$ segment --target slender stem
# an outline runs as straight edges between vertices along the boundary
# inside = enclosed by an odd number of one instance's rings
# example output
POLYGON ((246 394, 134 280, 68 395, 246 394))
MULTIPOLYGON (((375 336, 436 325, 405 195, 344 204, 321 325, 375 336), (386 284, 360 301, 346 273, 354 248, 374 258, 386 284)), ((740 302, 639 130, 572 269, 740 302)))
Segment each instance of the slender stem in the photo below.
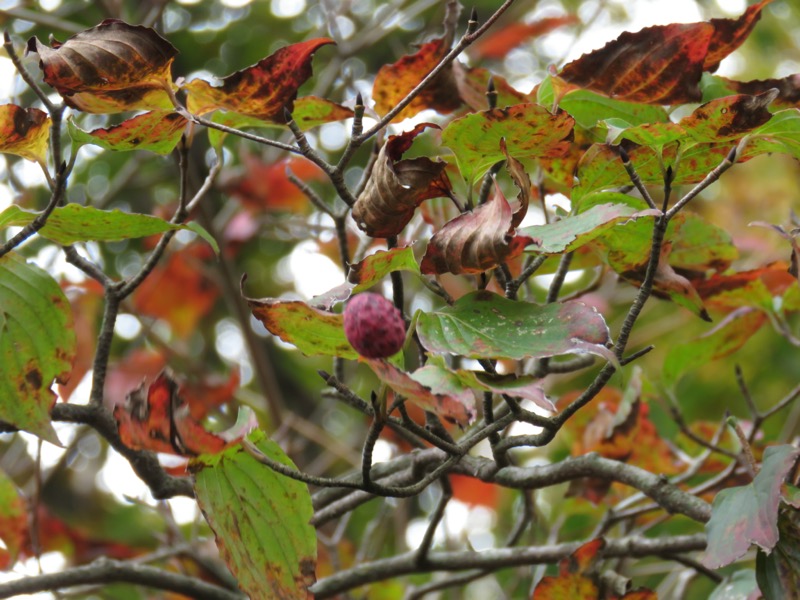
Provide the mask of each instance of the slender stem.
POLYGON ((429 523, 419 547, 417 549, 417 562, 420 566, 425 564, 434 539, 435 532, 442 520, 447 506, 453 495, 452 487, 448 477, 445 476, 440 479, 441 491, 441 495, 431 516, 429 523))
POLYGON ((719 179, 722 174, 735 164, 738 158, 737 154, 738 146, 735 146, 721 163, 716 167, 699 183, 676 203, 666 214, 666 218, 668 221, 701 192, 713 183, 719 179))
POLYGON ((655 203, 632 164, 628 155, 624 148, 621 146, 615 146, 616 150, 631 181, 639 192, 650 208, 656 209, 657 207, 655 203))

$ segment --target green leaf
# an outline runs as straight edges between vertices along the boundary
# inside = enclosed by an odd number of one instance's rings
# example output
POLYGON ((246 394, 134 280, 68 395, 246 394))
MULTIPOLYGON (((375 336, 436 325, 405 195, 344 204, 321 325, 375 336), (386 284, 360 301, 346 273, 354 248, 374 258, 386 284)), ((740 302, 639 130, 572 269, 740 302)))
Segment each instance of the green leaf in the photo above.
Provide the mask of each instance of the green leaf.
POLYGON ((767 321, 767 316, 761 311, 748 307, 734 311, 709 332, 697 339, 671 347, 664 361, 663 378, 664 385, 671 388, 675 386, 683 374, 692 369, 700 368, 709 362, 732 354, 744 345, 767 321))
POLYGON ((538 252, 548 254, 557 254, 574 250, 588 243, 619 223, 645 216, 656 216, 661 213, 655 209, 638 210, 628 205, 607 203, 593 206, 580 214, 565 217, 553 223, 522 228, 519 233, 539 240, 538 247, 532 248, 538 252))
POLYGON ((487 291, 479 291, 463 296, 454 305, 429 313, 420 313, 417 328, 422 345, 431 352, 449 353, 477 359, 483 358, 520 360, 526 358, 539 358, 567 354, 596 354, 616 363, 613 353, 604 346, 609 340, 609 331, 601 315, 592 308, 578 302, 569 302, 540 306, 525 302, 516 302, 487 291))
POLYGON ((453 151, 463 177, 471 186, 492 164, 506 159, 499 142, 504 138, 509 154, 519 159, 528 158, 558 157, 566 153, 569 147, 574 121, 566 112, 558 110, 554 115, 540 105, 528 103, 470 114, 452 121, 442 132, 442 143, 453 151))
MULTIPOLYGON (((208 232, 198 224, 178 225, 150 215, 128 213, 117 210, 106 211, 89 206, 85 206, 72 203, 55 209, 48 219, 44 227, 38 231, 39 235, 54 242, 65 245, 88 241, 115 241, 132 238, 139 238, 174 230, 188 229, 198 234, 218 252, 218 245, 208 232)), ((24 210, 15 205, 11 205, 0 214, 0 229, 12 226, 25 226, 34 221, 38 214, 24 210)))
POLYGON ((81 129, 69 118, 67 122, 68 130, 74 145, 93 144, 108 150, 119 151, 145 150, 164 155, 171 153, 179 141, 185 130, 187 119, 174 111, 158 110, 138 115, 112 127, 95 129, 90 132, 81 129))
POLYGON ((268 331, 282 340, 295 346, 306 356, 336 356, 348 359, 357 359, 359 355, 346 339, 343 327, 343 315, 319 310, 301 301, 286 301, 272 298, 254 299, 244 297, 254 316, 262 322, 268 331))
POLYGON ((780 492, 784 479, 791 470, 800 454, 800 450, 790 445, 770 446, 765 451, 760 471, 749 485, 721 490, 714 499, 711 516, 705 527, 708 540, 706 551, 702 561, 705 566, 715 569, 730 564, 745 554, 754 543, 767 552, 771 552, 779 540, 778 519, 778 509, 780 502, 780 492))
POLYGON ((669 118, 666 112, 661 106, 630 102, 613 99, 587 90, 579 89, 565 94, 558 105, 573 117, 576 123, 585 129, 589 129, 597 125, 599 121, 610 119, 621 119, 632 125, 639 125, 647 123, 654 123, 667 122, 669 118))
POLYGON ((781 153, 788 154, 800 160, 800 110, 793 108, 775 113, 769 121, 754 132, 748 141, 743 154, 743 159, 767 153, 781 153))
POLYGON ((12 251, 0 258, 0 420, 27 431, 55 444, 60 443, 50 421, 49 412, 57 397, 50 389, 54 380, 65 383, 70 373, 76 352, 76 340, 70 305, 57 283, 44 271, 12 251))
POLYGON ((755 575, 752 569, 738 571, 727 577, 717 586, 708 598, 708 600, 747 600, 757 587, 755 575))
MULTIPOLYGON (((309 597, 308 587, 314 583, 317 545, 315 531, 309 522, 314 513, 307 485, 279 474, 259 462, 238 444, 218 454, 199 456, 191 461, 189 469, 194 473, 194 487, 199 505, 215 535, 222 556, 241 587, 253 600, 282 599, 305 599, 309 597)), ((293 464, 277 444, 267 438, 263 431, 255 430, 246 438, 262 453, 274 461, 295 468, 293 464)))

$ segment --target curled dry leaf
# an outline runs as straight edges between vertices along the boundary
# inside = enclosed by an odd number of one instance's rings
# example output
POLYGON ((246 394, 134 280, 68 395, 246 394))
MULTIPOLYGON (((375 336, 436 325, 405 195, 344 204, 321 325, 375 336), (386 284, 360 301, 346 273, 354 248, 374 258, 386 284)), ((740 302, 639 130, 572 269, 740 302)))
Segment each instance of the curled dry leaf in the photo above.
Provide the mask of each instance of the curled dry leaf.
POLYGON ((188 92, 187 107, 193 114, 204 114, 219 109, 223 109, 271 122, 284 123, 284 108, 292 110, 298 89, 312 74, 311 61, 314 53, 322 46, 335 43, 329 38, 317 38, 284 47, 253 65, 223 78, 221 86, 215 87, 203 79, 192 80, 183 87, 188 92))
POLYGON ((520 190, 517 209, 513 211, 510 205, 498 187, 494 197, 473 211, 462 214, 446 224, 430 241, 421 265, 421 273, 432 274, 452 273, 457 274, 482 272, 520 254, 526 246, 536 242, 534 238, 515 234, 516 228, 525 217, 529 203, 531 186, 530 180, 521 163, 508 154, 505 144, 501 139, 501 148, 507 159, 507 170, 520 190))
POLYGON ((401 160, 402 155, 409 149, 415 137, 429 127, 439 128, 435 124, 423 123, 416 126, 413 130, 389 137, 379 154, 373 173, 366 187, 354 205, 352 215, 358 226, 371 237, 389 237, 399 234, 413 216, 415 209, 424 201, 431 198, 450 196, 451 184, 445 172, 446 163, 423 157, 401 160))
POLYGON ((86 112, 97 113, 113 113, 139 109, 151 109, 172 107, 168 92, 173 85, 170 70, 172 62, 179 51, 151 28, 131 25, 116 19, 107 19, 98 25, 72 36, 64 43, 54 41, 52 47, 45 46, 35 37, 28 40, 27 51, 38 53, 45 82, 55 88, 69 106, 86 112))
POLYGON ((11 104, 6 105, 0 105, 0 152, 18 155, 29 160, 45 164, 51 121, 45 112, 35 108, 24 108, 11 104))

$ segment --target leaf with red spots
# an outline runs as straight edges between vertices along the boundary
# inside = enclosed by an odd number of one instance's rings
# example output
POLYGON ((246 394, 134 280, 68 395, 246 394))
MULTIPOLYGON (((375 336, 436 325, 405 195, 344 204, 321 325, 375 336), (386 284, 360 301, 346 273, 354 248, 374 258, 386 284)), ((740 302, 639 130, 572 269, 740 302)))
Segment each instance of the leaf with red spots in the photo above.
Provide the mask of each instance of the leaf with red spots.
MULTIPOLYGON (((385 115, 414 88, 419 84, 422 80, 441 60, 447 53, 449 49, 447 38, 438 38, 422 45, 415 54, 404 56, 395 63, 381 67, 376 75, 373 87, 373 97, 375 101, 375 109, 378 114, 385 115)), ((451 68, 446 68, 417 95, 392 121, 397 122, 414 116, 425 109, 432 109, 444 114, 450 113, 460 107, 462 103, 451 68)))
POLYGON ((612 362, 616 360, 612 352, 605 346, 609 341, 609 331, 601 315, 591 308, 578 302, 569 302, 541 306, 523 302, 516 302, 487 291, 479 291, 463 296, 451 306, 418 315, 417 331, 422 345, 432 352, 454 354, 476 359, 487 358, 520 360, 526 358, 540 358, 568 354, 596 354, 612 362))
POLYGON ((348 342, 344 332, 342 315, 320 310, 300 301, 288 301, 271 298, 255 299, 244 297, 253 314, 270 332, 285 342, 295 345, 304 354, 309 356, 326 355, 356 360, 359 355, 348 342))
POLYGON ((129 393, 124 404, 115 406, 113 414, 118 426, 120 437, 124 444, 134 449, 189 456, 193 456, 203 453, 214 453, 219 452, 226 447, 226 440, 205 430, 200 422, 191 415, 191 409, 179 395, 178 384, 168 371, 164 371, 145 389, 145 382, 129 393))
POLYGON ((312 74, 311 61, 314 54, 321 46, 335 43, 327 38, 317 38, 284 47, 254 65, 224 77, 221 86, 215 87, 201 79, 192 80, 182 87, 187 93, 187 109, 194 114, 201 115, 220 109, 224 109, 263 120, 278 123, 284 123, 284 109, 292 110, 298 89, 312 74))
POLYGON ((195 244, 171 254, 159 264, 137 289, 133 296, 133 304, 137 311, 143 314, 163 319, 169 324, 175 334, 184 338, 194 331, 201 319, 212 310, 220 294, 219 287, 204 273, 204 262, 210 259, 211 251, 206 245, 195 244))
POLYGON ((222 557, 241 588, 253 600, 286 599, 304 599, 312 597, 308 589, 314 583, 317 557, 317 541, 314 527, 309 523, 314 513, 310 494, 305 484, 281 475, 258 461, 252 454, 264 456, 291 469, 297 468, 276 443, 268 439, 263 431, 255 430, 241 444, 247 444, 247 450, 238 444, 218 454, 201 456, 191 460, 190 470, 194 475, 194 487, 198 503, 216 538, 222 557))
POLYGON ((563 15, 556 17, 547 17, 528 23, 514 21, 501 28, 493 29, 491 33, 480 38, 473 48, 471 53, 477 58, 502 59, 513 49, 531 39, 548 33, 558 28, 579 23, 579 18, 575 15, 563 15))
POLYGON ((324 180, 324 171, 309 160, 301 157, 291 157, 267 164, 258 156, 245 152, 240 156, 244 170, 241 176, 229 178, 221 184, 222 189, 228 194, 238 199, 246 207, 254 212, 266 210, 305 213, 310 209, 310 203, 307 196, 288 179, 289 171, 302 181, 307 183, 324 180))
POLYGON ((434 365, 425 366, 411 373, 402 371, 383 359, 366 359, 365 361, 382 382, 411 402, 426 410, 430 411, 449 421, 464 425, 471 423, 475 418, 474 396, 470 388, 466 387, 455 373, 445 368, 434 365))
POLYGON ((399 234, 413 216, 417 206, 427 199, 439 197, 448 197, 451 192, 450 182, 445 172, 446 163, 423 157, 401 160, 402 155, 410 148, 415 137, 427 128, 437 126, 426 122, 416 126, 413 130, 389 137, 378 155, 372 175, 353 207, 352 216, 359 227, 371 237, 389 237, 399 234))
POLYGON ((721 490, 714 499, 710 520, 705 524, 708 543, 702 562, 707 567, 716 569, 730 564, 745 554, 754 543, 766 552, 771 552, 779 540, 778 519, 778 510, 781 498, 781 486, 800 455, 800 449, 788 445, 770 446, 765 451, 761 469, 752 482, 745 486, 721 490))
POLYGON ((565 112, 560 110, 553 115, 545 108, 536 104, 528 103, 474 113, 454 120, 442 131, 442 144, 450 148, 455 155, 462 176, 471 185, 492 165, 506 158, 500 144, 503 138, 509 154, 519 159, 563 156, 569 149, 575 120, 565 112))
POLYGON ((184 132, 188 120, 174 111, 151 111, 126 120, 119 124, 111 127, 96 129, 88 132, 78 128, 70 118, 67 123, 69 132, 74 145, 92 144, 109 150, 118 151, 145 150, 166 156, 175 148, 184 132))
POLYGON ((38 53, 45 82, 55 88, 69 106, 86 112, 97 113, 114 113, 140 109, 164 109, 172 106, 168 92, 173 86, 170 70, 177 50, 154 30, 143 26, 133 26, 115 19, 107 19, 99 25, 76 34, 63 43, 54 42, 52 47, 45 46, 35 36, 27 42, 28 51, 38 53))
POLYGON ((47 114, 39 109, 31 108, 26 109, 12 104, 0 105, 0 152, 17 155, 40 164, 46 164, 47 153, 51 121, 47 114))
POLYGON ((14 483, 4 472, 0 470, 0 543, 0 571, 7 571, 13 566, 17 559, 28 535, 28 517, 26 503, 14 483))
POLYGON ((13 252, 0 257, 0 352, 0 421, 30 432, 45 440, 58 445, 59 441, 50 421, 49 411, 57 399, 51 387, 55 379, 61 384, 68 381, 76 351, 76 340, 71 311, 68 301, 58 284, 43 270, 13 252))

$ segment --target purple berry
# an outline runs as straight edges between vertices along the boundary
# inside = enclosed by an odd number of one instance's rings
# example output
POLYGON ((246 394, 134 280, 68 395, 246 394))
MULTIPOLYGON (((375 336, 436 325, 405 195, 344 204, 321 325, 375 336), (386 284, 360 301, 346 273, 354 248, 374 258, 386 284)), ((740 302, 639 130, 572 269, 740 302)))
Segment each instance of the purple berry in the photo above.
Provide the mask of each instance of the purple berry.
POLYGON ((385 358, 391 356, 400 350, 404 343, 406 334, 404 321, 400 312, 390 301, 377 294, 366 292, 353 297, 348 303, 344 311, 344 327, 346 336, 349 342, 358 353, 367 358, 385 358))

